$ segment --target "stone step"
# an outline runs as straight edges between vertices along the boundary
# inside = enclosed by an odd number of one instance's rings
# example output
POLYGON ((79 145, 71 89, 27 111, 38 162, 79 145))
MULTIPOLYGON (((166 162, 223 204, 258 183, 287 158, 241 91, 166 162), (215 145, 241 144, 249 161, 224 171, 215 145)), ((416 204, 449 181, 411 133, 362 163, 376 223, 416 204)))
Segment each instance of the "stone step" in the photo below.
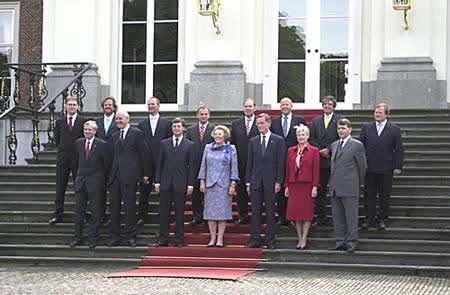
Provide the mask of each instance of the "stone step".
POLYGON ((419 183, 423 185, 446 186, 450 185, 450 176, 444 176, 440 175, 432 176, 415 176, 405 175, 401 175, 399 176, 395 176, 393 182, 395 186, 395 184, 402 185, 412 185, 417 184, 419 183))
POLYGON ((403 167, 402 175, 405 176, 435 176, 450 175, 450 166, 448 167, 434 167, 430 165, 431 166, 415 166, 408 164, 403 167))
POLYGON ((263 257, 272 261, 295 262, 324 263, 362 264, 381 265, 410 265, 433 266, 450 267, 450 254, 448 253, 409 252, 385 251, 369 251, 357 250, 354 254, 349 254, 344 251, 310 250, 309 249, 300 251, 293 249, 276 249, 274 250, 264 250, 264 254, 263 257))
POLYGON ((424 159, 429 160, 427 159, 443 160, 441 159, 449 160, 450 158, 450 151, 411 151, 405 150, 405 159, 424 159))
MULTIPOLYGON (((359 238, 370 239, 413 240, 417 239, 424 240, 450 241, 450 226, 446 229, 405 228, 396 228, 390 227, 385 230, 376 230, 372 231, 363 230, 359 230, 359 238)), ((0 233, 24 233, 73 234, 75 225, 71 222, 61 223, 51 226, 46 222, 0 222, 0 233)), ((334 238, 334 229, 330 226, 322 227, 313 226, 310 231, 310 237, 315 238, 334 238)), ((159 231, 159 223, 153 223, 151 224, 146 224, 138 229, 138 234, 149 235, 156 235, 159 231)), ((279 237, 296 237, 296 230, 291 226, 281 226, 279 229, 279 237)), ((193 226, 186 222, 184 226, 186 234, 193 231, 198 232, 208 233, 208 226, 193 226)), ((99 227, 99 232, 103 234, 109 234, 109 226, 105 224, 99 227)), ((250 232, 250 225, 245 225, 245 232, 250 232)), ((227 228, 227 232, 234 232, 231 225, 227 228)), ((85 225, 85 231, 89 230, 88 225, 85 225)), ((173 224, 170 229, 173 231, 173 224)))
POLYGON ((404 165, 408 166, 409 165, 413 166, 426 167, 442 168, 446 168, 450 167, 450 159, 433 159, 413 158, 405 158, 404 163, 404 165))
MULTIPOLYGON (((446 217, 450 217, 450 205, 449 203, 443 206, 428 206, 406 205, 408 203, 404 203, 401 205, 392 205, 390 211, 390 216, 403 216, 446 217)), ((25 212, 32 211, 50 211, 54 210, 54 202, 48 201, 6 201, 0 200, 0 209, 7 211, 21 211, 25 212)), ((65 202, 65 212, 74 214, 75 204, 73 201, 65 202)), ((159 202, 149 202, 149 212, 159 212, 159 202)), ((363 200, 361 200, 360 207, 360 215, 365 215, 366 211, 363 205, 363 200)), ((189 211, 193 210, 189 201, 185 206, 185 210, 189 211)), ((331 214, 331 208, 329 205, 327 208, 329 214, 331 214)), ((107 202, 107 212, 109 207, 109 202, 107 202)), ((236 203, 233 208, 236 212, 236 203)))

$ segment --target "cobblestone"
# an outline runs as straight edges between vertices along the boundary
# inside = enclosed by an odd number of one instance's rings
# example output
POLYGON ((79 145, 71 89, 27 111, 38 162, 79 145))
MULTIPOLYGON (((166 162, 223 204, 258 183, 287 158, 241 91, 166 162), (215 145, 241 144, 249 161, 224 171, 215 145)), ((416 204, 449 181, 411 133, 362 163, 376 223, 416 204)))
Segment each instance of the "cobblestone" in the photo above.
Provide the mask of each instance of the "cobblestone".
POLYGON ((117 295, 128 294, 232 294, 291 294, 300 295, 331 294, 335 295, 344 294, 372 295, 376 294, 427 295, 450 295, 450 278, 442 277, 429 277, 405 275, 352 273, 348 272, 314 271, 264 271, 249 275, 235 282, 203 279, 153 278, 131 278, 107 279, 107 275, 116 272, 123 271, 127 267, 97 266, 30 266, 11 264, 0 266, 0 294, 34 294, 81 294, 85 295, 96 294, 113 294, 117 295))

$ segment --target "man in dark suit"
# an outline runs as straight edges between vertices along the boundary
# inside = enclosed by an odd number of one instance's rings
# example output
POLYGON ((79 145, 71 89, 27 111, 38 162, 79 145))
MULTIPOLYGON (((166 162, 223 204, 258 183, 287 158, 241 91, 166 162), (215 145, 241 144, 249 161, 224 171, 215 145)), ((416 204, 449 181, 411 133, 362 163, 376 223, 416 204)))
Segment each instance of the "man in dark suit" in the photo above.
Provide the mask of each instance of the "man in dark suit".
POLYGON ((69 178, 71 172, 74 184, 77 173, 77 165, 78 167, 75 145, 75 140, 83 136, 83 124, 87 120, 77 113, 78 109, 78 105, 77 98, 69 95, 66 99, 66 105, 67 115, 57 120, 55 127, 55 142, 58 148, 56 166, 56 189, 55 210, 53 214, 53 218, 48 221, 52 225, 63 221, 65 194, 69 178))
POLYGON ((75 183, 75 197, 76 201, 75 212, 75 227, 74 240, 69 247, 75 247, 82 244, 82 233, 87 203, 89 202, 91 216, 89 220, 90 226, 90 231, 89 248, 94 248, 96 247, 99 234, 98 229, 103 208, 103 199, 105 187, 105 180, 111 161, 111 157, 110 150, 105 141, 95 136, 97 125, 95 121, 86 121, 84 124, 84 138, 77 139, 75 143, 78 161, 78 171, 75 183))
MULTIPOLYGON (((206 145, 214 141, 211 134, 215 126, 214 124, 209 123, 210 111, 205 105, 198 106, 197 113, 198 123, 194 124, 187 129, 186 138, 194 143, 194 161, 193 166, 195 178, 197 177, 200 169, 203 153, 206 145)), ((194 225, 203 223, 203 194, 200 190, 200 181, 196 179, 192 196, 192 201, 193 219, 191 223, 194 225)))
POLYGON ((185 124, 183 119, 179 118, 172 119, 172 128, 173 136, 162 141, 159 160, 156 170, 155 179, 155 191, 160 193, 160 235, 159 246, 168 246, 169 238, 169 216, 171 204, 175 203, 175 245, 181 248, 184 244, 184 212, 185 198, 192 194, 196 176, 194 172, 194 156, 193 154, 194 146, 193 142, 183 137, 185 124))
POLYGON ((147 151, 142 130, 129 126, 129 114, 123 110, 116 113, 116 124, 119 129, 112 137, 113 147, 113 159, 109 182, 111 209, 111 241, 108 246, 116 246, 120 244, 120 222, 121 202, 123 201, 125 208, 125 219, 128 244, 131 248, 136 246, 136 195, 137 183, 141 181, 148 184, 150 178, 150 174, 147 164, 147 151))
POLYGON ((310 131, 310 136, 309 140, 311 144, 319 149, 320 155, 320 185, 318 197, 316 198, 315 205, 315 211, 317 215, 316 223, 319 225, 326 225, 327 190, 330 172, 329 145, 339 139, 337 131, 337 123, 340 118, 339 115, 335 114, 336 101, 333 96, 327 96, 322 99, 323 115, 317 117, 313 119, 310 131))
POLYGON ((403 167, 404 152, 402 143, 401 130, 397 125, 390 123, 387 119, 389 112, 389 108, 387 104, 382 103, 376 106, 374 113, 375 122, 365 124, 362 128, 360 138, 366 149, 368 165, 366 180, 366 187, 365 204, 367 212, 367 219, 363 226, 364 229, 377 227, 381 230, 386 228, 389 215, 390 201, 390 197, 392 189, 393 175, 400 175, 403 167), (377 193, 379 197, 379 215, 376 214, 376 205, 377 193))
POLYGON ((358 242, 358 222, 359 200, 361 186, 364 185, 364 180, 366 169, 366 160, 364 147, 362 143, 351 137, 351 122, 347 119, 339 119, 337 127, 340 139, 330 145, 331 159, 331 163, 329 185, 330 192, 332 196, 331 200, 333 220, 334 224, 336 239, 336 245, 329 250, 346 251, 353 254, 357 246, 358 242))
MULTIPOLYGON (((147 149, 147 154, 152 156, 149 157, 152 163, 145 164, 150 167, 152 178, 155 174, 155 166, 158 162, 161 141, 172 136, 171 125, 170 121, 164 118, 161 118, 159 114, 160 104, 159 98, 153 97, 146 100, 149 114, 148 118, 141 121, 138 126, 144 133, 147 149)), ((149 201, 149 195, 152 189, 152 183, 154 183, 153 179, 147 184, 140 183, 139 214, 138 212, 139 218, 137 224, 139 226, 145 224, 145 219, 148 213, 149 201)))
MULTIPOLYGON (((296 115, 292 113, 293 106, 291 98, 286 97, 281 99, 280 104, 281 116, 276 117, 272 120, 271 131, 276 134, 284 138, 286 147, 286 151, 289 147, 297 145, 297 142, 295 126, 297 126, 301 124, 306 125, 306 120, 302 116, 296 115)), ((287 201, 284 195, 284 189, 281 193, 277 194, 278 208, 278 212, 280 221, 280 225, 288 225, 288 221, 286 219, 286 215, 287 201)))
MULTIPOLYGON (((96 138, 97 137, 106 141, 106 142, 111 154, 113 149, 112 142, 112 135, 119 130, 116 125, 115 120, 115 114, 117 110, 117 106, 115 98, 110 96, 103 99, 101 105, 104 114, 101 116, 96 118, 95 121, 98 127, 96 134, 96 138)), ((102 208, 99 209, 101 214, 100 219, 100 223, 104 223, 106 219, 106 205, 107 199, 106 188, 105 190, 102 202, 102 208)), ((108 180, 106 176, 105 181, 105 188, 108 180)), ((109 175, 109 170, 106 175, 109 175)))
POLYGON ((262 209, 262 203, 265 202, 266 224, 266 244, 269 249, 276 249, 275 240, 276 227, 275 216, 275 195, 280 192, 282 183, 284 179, 285 159, 285 144, 282 137, 270 132, 271 118, 267 113, 257 115, 256 122, 260 135, 252 138, 249 144, 246 176, 247 192, 251 199, 251 204, 252 212, 250 242, 247 247, 252 248, 256 248, 260 247, 260 233, 262 209))
POLYGON ((244 117, 243 117, 232 122, 231 137, 231 142, 237 149, 238 160, 239 176, 241 180, 237 185, 237 200, 239 215, 237 222, 239 224, 248 224, 248 197, 246 187, 245 178, 249 140, 253 137, 259 134, 256 125, 255 115, 256 107, 255 101, 251 98, 247 98, 244 102, 243 107, 244 117))

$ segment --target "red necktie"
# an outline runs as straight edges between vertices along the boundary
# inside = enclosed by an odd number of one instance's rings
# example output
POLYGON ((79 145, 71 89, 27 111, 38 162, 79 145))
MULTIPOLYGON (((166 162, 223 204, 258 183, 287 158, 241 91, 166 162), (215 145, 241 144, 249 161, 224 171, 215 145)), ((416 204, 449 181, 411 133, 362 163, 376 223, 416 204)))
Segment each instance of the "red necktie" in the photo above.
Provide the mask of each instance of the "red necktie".
POLYGON ((87 160, 89 156, 90 150, 90 142, 88 141, 86 142, 85 153, 85 159, 87 160))
POLYGON ((69 118, 69 122, 68 127, 70 132, 72 132, 73 126, 73 120, 72 122, 73 118, 71 115, 69 118))
POLYGON ((200 128, 200 140, 203 141, 205 129, 204 131, 205 128, 204 125, 201 125, 200 128))

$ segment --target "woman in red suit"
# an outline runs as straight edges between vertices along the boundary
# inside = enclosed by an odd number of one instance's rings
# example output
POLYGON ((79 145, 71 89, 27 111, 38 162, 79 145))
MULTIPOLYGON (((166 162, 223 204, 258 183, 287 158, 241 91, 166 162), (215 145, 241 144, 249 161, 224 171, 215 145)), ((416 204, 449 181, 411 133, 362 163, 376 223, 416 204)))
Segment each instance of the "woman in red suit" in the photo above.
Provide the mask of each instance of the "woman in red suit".
POLYGON ((314 199, 317 195, 317 190, 320 182, 319 173, 320 167, 319 150, 308 143, 309 134, 309 130, 307 126, 300 124, 296 129, 296 133, 298 144, 289 148, 287 154, 287 158, 285 179, 284 183, 285 187, 285 196, 288 200, 286 219, 295 221, 299 241, 295 249, 305 249, 307 246, 307 238, 314 212, 314 199))

